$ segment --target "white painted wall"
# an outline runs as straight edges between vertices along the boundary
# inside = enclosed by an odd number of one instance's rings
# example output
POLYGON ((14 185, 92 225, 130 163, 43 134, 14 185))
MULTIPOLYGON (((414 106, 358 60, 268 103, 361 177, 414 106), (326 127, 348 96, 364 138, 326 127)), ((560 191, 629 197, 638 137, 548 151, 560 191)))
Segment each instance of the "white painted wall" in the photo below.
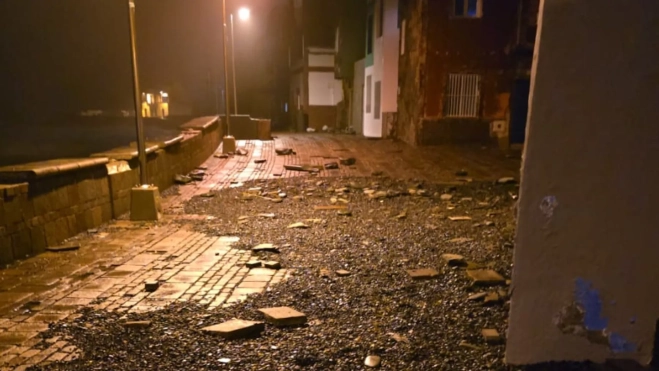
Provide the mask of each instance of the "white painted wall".
POLYGON ((309 106, 334 106, 343 100, 342 81, 335 79, 334 72, 309 72, 308 76, 309 88, 309 106))
POLYGON ((334 55, 330 54, 311 54, 311 52, 308 56, 308 65, 311 67, 334 67, 334 55))
POLYGON ((364 136, 378 138, 383 137, 382 118, 382 112, 397 112, 398 70, 399 46, 398 11, 398 0, 378 0, 375 7, 374 20, 374 34, 377 35, 377 25, 379 14, 379 7, 384 5, 384 20, 382 36, 376 39, 373 45, 373 66, 365 67, 365 76, 372 75, 371 113, 366 112, 367 86, 364 90, 364 136), (380 118, 375 118, 375 84, 379 80, 381 84, 380 118))

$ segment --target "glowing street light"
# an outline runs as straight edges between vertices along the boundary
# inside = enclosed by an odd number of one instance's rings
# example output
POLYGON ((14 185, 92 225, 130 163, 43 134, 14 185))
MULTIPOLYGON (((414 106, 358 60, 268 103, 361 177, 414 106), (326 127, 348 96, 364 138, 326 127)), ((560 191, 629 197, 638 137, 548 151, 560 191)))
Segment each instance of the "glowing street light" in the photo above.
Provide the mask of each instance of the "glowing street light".
POLYGON ((245 7, 243 7, 239 9, 238 14, 240 20, 248 20, 250 17, 250 9, 245 7))
MULTIPOLYGON (((237 95, 236 84, 235 61, 235 49, 234 34, 234 30, 233 13, 230 17, 231 27, 231 32, 232 54, 232 62, 233 82, 234 104, 234 114, 238 115, 237 95)), ((245 21, 250 18, 250 9, 245 7, 241 7, 238 11, 238 16, 240 20, 245 21)))

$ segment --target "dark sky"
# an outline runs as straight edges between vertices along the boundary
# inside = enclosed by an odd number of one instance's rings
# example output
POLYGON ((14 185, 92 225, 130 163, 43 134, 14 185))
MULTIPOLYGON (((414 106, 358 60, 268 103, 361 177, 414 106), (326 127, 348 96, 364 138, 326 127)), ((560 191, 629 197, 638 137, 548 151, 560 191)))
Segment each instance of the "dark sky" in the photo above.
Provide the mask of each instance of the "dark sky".
MULTIPOLYGON (((36 118, 55 112, 76 112, 87 109, 130 109, 132 92, 128 37, 127 0, 0 0, 0 89, 2 96, 0 103, 0 118, 36 118)), ((167 89, 178 92, 193 103, 201 105, 214 100, 208 78, 210 73, 214 82, 221 78, 222 49, 221 0, 136 0, 138 53, 142 88, 167 89)), ((264 30, 260 25, 273 5, 284 0, 227 0, 228 11, 244 5, 252 8, 252 19, 246 23, 236 22, 237 72, 239 90, 248 90, 258 84, 262 50, 261 40, 264 30)))

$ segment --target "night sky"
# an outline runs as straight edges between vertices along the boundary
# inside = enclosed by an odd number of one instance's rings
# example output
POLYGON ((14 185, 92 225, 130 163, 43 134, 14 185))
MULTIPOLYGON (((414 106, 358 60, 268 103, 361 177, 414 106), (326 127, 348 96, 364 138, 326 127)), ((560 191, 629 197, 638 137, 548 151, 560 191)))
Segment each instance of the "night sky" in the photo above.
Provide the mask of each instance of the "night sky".
MULTIPOLYGON (((127 9, 127 0, 0 0, 0 75, 2 98, 0 102, 0 119, 37 119, 56 113, 67 113, 90 109, 118 110, 132 108, 127 9)), ((136 0, 138 51, 141 87, 174 90, 191 104, 202 107, 214 106, 215 99, 209 81, 222 82, 222 45, 221 0, 136 0)), ((227 0, 227 11, 243 6, 251 7, 252 17, 248 23, 236 22, 236 56, 239 96, 248 94, 249 90, 257 88, 261 79, 263 46, 262 38, 264 31, 263 22, 273 4, 287 0, 227 0)))

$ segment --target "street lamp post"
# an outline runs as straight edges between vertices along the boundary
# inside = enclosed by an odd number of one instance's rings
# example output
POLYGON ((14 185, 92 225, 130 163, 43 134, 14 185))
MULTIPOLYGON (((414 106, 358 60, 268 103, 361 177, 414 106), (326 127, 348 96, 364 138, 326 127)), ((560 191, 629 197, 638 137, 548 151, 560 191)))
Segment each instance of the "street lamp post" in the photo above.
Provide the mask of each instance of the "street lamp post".
POLYGON ((135 5, 134 0, 128 0, 129 25, 133 89, 138 158, 139 164, 140 184, 131 190, 130 219, 134 221, 152 221, 160 219, 160 198, 158 189, 156 186, 148 184, 147 172, 146 149, 141 107, 141 94, 139 86, 139 81, 136 46, 135 25, 135 5))
POLYGON ((140 171, 140 181, 141 185, 147 184, 146 156, 145 141, 143 125, 141 114, 141 94, 139 86, 139 82, 137 58, 136 46, 135 25, 135 5, 134 0, 128 0, 129 14, 129 26, 130 38, 131 56, 132 74, 136 130, 137 140, 137 146, 140 171))
POLYGON ((226 11, 226 0, 222 0, 223 37, 223 49, 224 71, 225 99, 225 115, 227 132, 223 139, 223 153, 235 152, 235 139, 230 134, 230 114, 229 83, 228 61, 227 54, 228 35, 226 11))
MULTIPOLYGON (((234 114, 238 115, 238 104, 236 84, 235 59, 236 50, 235 47, 234 24, 233 18, 233 14, 230 15, 231 31, 231 38, 232 62, 233 85, 234 101, 234 114)), ((239 9, 239 18, 242 20, 247 20, 250 16, 250 12, 248 8, 244 8, 239 9)))

